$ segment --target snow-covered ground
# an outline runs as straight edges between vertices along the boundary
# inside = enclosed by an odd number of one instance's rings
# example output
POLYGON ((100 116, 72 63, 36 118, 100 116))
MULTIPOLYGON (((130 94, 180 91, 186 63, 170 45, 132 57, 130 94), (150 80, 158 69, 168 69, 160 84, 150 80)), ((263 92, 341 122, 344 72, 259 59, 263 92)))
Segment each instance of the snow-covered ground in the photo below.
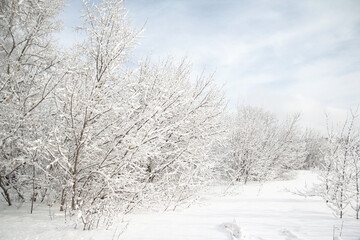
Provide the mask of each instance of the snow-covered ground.
POLYGON ((217 239, 267 239, 271 240, 278 239, 320 239, 333 239, 333 232, 337 238, 342 231, 341 239, 360 240, 360 221, 348 216, 342 220, 335 218, 322 199, 318 197, 303 197, 290 193, 302 189, 306 186, 310 187, 317 179, 316 174, 305 171, 299 171, 294 174, 294 180, 268 182, 262 185, 255 183, 251 183, 245 186, 237 186, 234 192, 225 195, 221 194, 226 187, 214 187, 207 190, 202 196, 199 203, 186 209, 162 213, 131 214, 108 230, 99 230, 89 231, 73 230, 73 226, 64 224, 64 218, 57 212, 50 212, 46 208, 38 206, 33 215, 28 214, 28 208, 10 208, 2 205, 0 215, 0 239, 7 239, 107 239, 136 240, 202 239, 206 240, 217 239), (126 230, 122 233, 126 224, 126 230), (51 221, 49 215, 53 216, 51 221))

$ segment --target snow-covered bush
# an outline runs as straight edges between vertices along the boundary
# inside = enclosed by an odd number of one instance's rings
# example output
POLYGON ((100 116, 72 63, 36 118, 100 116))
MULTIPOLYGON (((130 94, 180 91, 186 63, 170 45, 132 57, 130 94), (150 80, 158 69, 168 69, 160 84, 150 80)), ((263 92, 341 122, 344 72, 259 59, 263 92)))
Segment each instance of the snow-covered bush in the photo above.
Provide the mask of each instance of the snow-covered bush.
POLYGON ((334 212, 334 214, 342 218, 346 210, 350 205, 355 212, 356 219, 359 219, 360 193, 360 166, 359 152, 360 144, 360 133, 359 116, 357 112, 351 112, 351 115, 342 126, 341 130, 335 131, 329 128, 328 131, 328 140, 324 154, 325 156, 323 170, 321 173, 321 178, 322 182, 320 188, 320 193, 334 212))
POLYGON ((248 106, 243 106, 238 109, 237 115, 234 119, 228 138, 228 146, 225 147, 226 151, 224 163, 226 174, 231 181, 242 181, 245 183, 250 180, 263 181, 275 178, 280 175, 285 169, 296 169, 302 166, 305 152, 305 147, 299 136, 297 124, 299 117, 298 115, 281 122, 272 114, 262 109, 248 106))
POLYGON ((304 134, 302 138, 302 140, 305 144, 305 159, 302 168, 305 169, 322 169, 324 165, 324 149, 326 148, 327 142, 326 138, 322 136, 314 131, 309 129, 307 129, 304 134))

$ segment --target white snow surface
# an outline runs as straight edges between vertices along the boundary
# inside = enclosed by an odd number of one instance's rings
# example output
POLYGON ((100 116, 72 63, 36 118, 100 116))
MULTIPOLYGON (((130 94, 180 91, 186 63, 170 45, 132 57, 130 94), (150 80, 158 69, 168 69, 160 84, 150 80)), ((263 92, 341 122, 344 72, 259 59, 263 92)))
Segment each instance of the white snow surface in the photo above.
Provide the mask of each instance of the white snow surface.
POLYGON ((221 240, 259 240, 264 239, 275 240, 279 239, 292 240, 300 239, 305 240, 316 239, 323 240, 327 239, 360 240, 360 220, 356 220, 351 216, 346 216, 342 220, 335 217, 322 199, 318 197, 305 197, 290 193, 310 186, 317 181, 317 174, 307 171, 297 171, 292 174, 293 180, 272 181, 263 184, 253 183, 232 187, 231 193, 223 194, 225 186, 216 186, 206 189, 198 203, 187 208, 169 212, 156 213, 152 212, 132 214, 128 215, 115 223, 109 230, 99 229, 90 231, 74 230, 73 224, 65 224, 63 215, 55 209, 50 210, 42 205, 36 206, 34 214, 30 215, 28 206, 16 207, 7 207, 3 202, 0 211, 0 239, 19 239, 23 240, 30 239, 86 239, 152 240, 188 239, 221 240))

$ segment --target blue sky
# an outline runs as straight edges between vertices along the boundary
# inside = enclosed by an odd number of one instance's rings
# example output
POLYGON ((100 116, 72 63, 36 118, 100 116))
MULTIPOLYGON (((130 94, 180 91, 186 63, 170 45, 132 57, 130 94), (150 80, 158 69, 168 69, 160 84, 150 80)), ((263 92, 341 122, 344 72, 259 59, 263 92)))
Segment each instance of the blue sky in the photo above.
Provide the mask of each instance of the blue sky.
MULTIPOLYGON (((356 107, 360 102, 360 0, 337 0, 267 1, 257 0, 253 1, 237 0, 185 0, 181 1, 159 0, 126 0, 125 5, 128 9, 134 26, 139 28, 145 24, 145 29, 135 54, 140 57, 151 53, 155 58, 171 55, 180 58, 187 55, 193 63, 194 72, 205 70, 210 73, 215 71, 215 78, 219 85, 223 85, 229 102, 229 108, 232 112, 240 104, 247 104, 262 107, 283 117, 294 112, 301 112, 303 125, 324 130, 326 112, 336 121, 343 120, 348 109, 356 107)), ((81 1, 71 0, 62 15, 65 28, 59 37, 63 45, 70 45, 73 38, 71 28, 79 23, 81 1)))

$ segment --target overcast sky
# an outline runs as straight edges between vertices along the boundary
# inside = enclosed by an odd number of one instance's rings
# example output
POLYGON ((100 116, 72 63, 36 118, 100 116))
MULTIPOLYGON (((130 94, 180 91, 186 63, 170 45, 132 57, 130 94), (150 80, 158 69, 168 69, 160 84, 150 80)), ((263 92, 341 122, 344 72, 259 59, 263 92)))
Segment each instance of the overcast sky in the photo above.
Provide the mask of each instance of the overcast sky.
MULTIPOLYGON (((150 53, 156 58, 171 55, 180 58, 187 55, 193 63, 194 71, 216 72, 215 76, 219 85, 225 85, 224 89, 229 101, 229 110, 234 111, 239 103, 262 107, 283 117, 287 114, 298 112, 302 113, 302 124, 322 131, 325 124, 325 111, 337 121, 342 119, 350 108, 355 108, 360 102, 360 0, 310 0, 292 1, 198 0, 126 0, 125 4, 135 27, 139 28, 145 24, 145 31, 138 47, 135 52, 137 56, 144 56, 150 53)), ((71 0, 62 15, 65 27, 60 40, 65 45, 72 43, 71 29, 79 20, 81 1, 71 0)))

